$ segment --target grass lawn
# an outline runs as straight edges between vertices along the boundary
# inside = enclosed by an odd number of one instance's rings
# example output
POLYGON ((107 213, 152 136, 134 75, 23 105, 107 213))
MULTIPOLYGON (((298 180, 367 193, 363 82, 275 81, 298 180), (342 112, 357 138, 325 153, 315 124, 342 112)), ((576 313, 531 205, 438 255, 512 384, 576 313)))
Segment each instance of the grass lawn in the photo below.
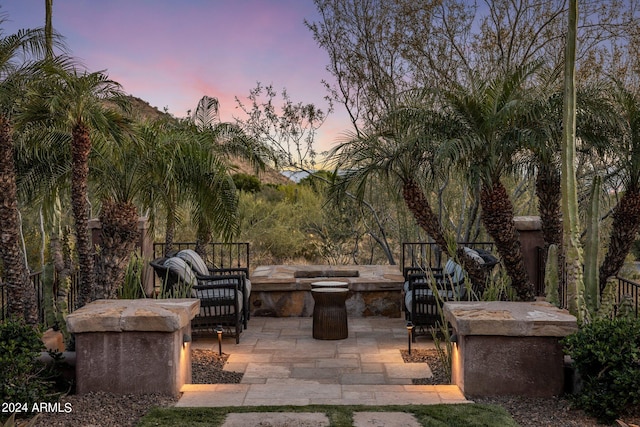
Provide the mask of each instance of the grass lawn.
POLYGON ((228 413, 261 412, 320 412, 325 413, 330 421, 332 427, 352 427, 352 412, 388 411, 412 413, 423 426, 436 427, 455 426, 474 427, 487 426, 503 427, 518 426, 515 422, 503 408, 491 405, 469 404, 457 405, 417 405, 395 406, 325 406, 321 405, 299 406, 224 407, 220 408, 155 408, 139 421, 138 427, 157 427, 186 425, 198 427, 217 427, 222 425, 228 413))

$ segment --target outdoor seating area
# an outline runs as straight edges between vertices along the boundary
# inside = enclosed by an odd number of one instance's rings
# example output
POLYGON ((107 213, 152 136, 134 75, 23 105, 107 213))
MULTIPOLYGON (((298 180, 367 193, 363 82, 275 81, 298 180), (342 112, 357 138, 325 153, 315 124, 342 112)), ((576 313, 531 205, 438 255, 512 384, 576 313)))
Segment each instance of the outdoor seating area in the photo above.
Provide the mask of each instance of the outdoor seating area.
POLYGON ((150 263, 162 284, 159 296, 163 298, 190 297, 200 299, 200 311, 193 320, 191 325, 194 332, 209 332, 214 333, 217 327, 226 327, 230 332, 231 328, 238 344, 242 330, 248 327, 249 314, 248 303, 251 290, 251 283, 248 277, 248 268, 217 268, 213 266, 207 266, 201 256, 192 249, 184 249, 169 257, 156 258, 150 263))
MULTIPOLYGON (((405 317, 412 325, 412 338, 415 342, 416 335, 431 335, 431 329, 437 327, 442 322, 441 313, 442 304, 447 301, 460 301, 472 299, 476 290, 467 278, 463 268, 451 257, 444 262, 446 255, 440 252, 435 245, 423 242, 403 243, 403 273, 405 280, 403 287, 403 296, 405 317)), ((460 243, 464 248, 466 254, 488 269, 492 269, 498 263, 498 259, 487 249, 491 247, 492 243, 460 243)))

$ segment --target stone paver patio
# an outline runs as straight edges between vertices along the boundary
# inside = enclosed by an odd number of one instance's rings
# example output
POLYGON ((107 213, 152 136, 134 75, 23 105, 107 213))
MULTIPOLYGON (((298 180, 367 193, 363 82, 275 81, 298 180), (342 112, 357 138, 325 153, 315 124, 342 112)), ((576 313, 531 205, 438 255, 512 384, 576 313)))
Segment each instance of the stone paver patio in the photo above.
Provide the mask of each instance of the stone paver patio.
MULTIPOLYGON (((237 346, 232 338, 223 338, 223 352, 230 355, 225 370, 245 373, 241 384, 183 385, 183 394, 176 407, 200 407, 325 404, 330 405, 387 405, 461 403, 468 402, 456 385, 412 385, 411 378, 430 377, 431 371, 426 363, 404 363, 399 350, 407 348, 407 332, 403 319, 375 317, 349 318, 349 338, 342 340, 313 340, 312 335, 312 319, 308 317, 275 318, 269 317, 252 317, 237 346)), ((217 340, 210 338, 198 338, 191 343, 192 348, 208 348, 217 350, 217 340)), ((421 338, 411 348, 434 348, 431 340, 421 338)))

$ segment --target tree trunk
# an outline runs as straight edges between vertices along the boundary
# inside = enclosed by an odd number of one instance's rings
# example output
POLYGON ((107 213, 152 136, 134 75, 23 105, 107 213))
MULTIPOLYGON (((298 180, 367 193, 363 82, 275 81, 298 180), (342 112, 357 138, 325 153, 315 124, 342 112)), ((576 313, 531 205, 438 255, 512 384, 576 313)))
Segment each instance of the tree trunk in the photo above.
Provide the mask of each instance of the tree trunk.
POLYGON ((54 284, 54 291, 55 321, 65 340, 69 338, 66 326, 66 318, 69 312, 68 301, 68 296, 71 285, 71 275, 72 269, 71 254, 69 250, 68 237, 63 237, 58 223, 56 224, 50 238, 50 248, 52 256, 55 273, 56 282, 54 284))
POLYGON ((557 255, 557 267, 559 272, 564 271, 564 258, 562 248, 563 233, 561 200, 562 196, 561 191, 561 177, 559 171, 551 165, 547 164, 540 164, 536 180, 536 194, 538 198, 538 209, 540 214, 544 244, 544 252, 545 260, 551 244, 556 245, 557 255))
POLYGON ((530 282, 525 267, 520 243, 513 219, 514 215, 513 206, 503 185, 497 180, 490 189, 483 185, 481 192, 482 222, 495 243, 498 252, 520 300, 525 301, 533 301, 535 296, 534 285, 530 282))
POLYGON ((126 269, 138 237, 138 215, 136 206, 129 202, 125 203, 108 200, 103 202, 100 217, 102 227, 101 236, 101 252, 96 265, 97 299, 113 299, 117 298, 118 289, 122 286, 126 269))
POLYGON ((480 290, 484 289, 487 275, 486 271, 479 267, 478 263, 466 255, 462 249, 456 249, 456 253, 451 253, 447 240, 438 218, 431 208, 427 199, 419 185, 414 180, 409 180, 403 184, 403 197, 408 208, 412 213, 418 224, 451 259, 457 256, 458 260, 469 276, 471 280, 480 290))
POLYGON ((175 226, 176 228, 174 209, 167 207, 166 219, 165 234, 164 257, 168 257, 173 250, 173 244, 175 233, 175 226))
POLYGON ((27 264, 21 249, 18 231, 20 227, 18 211, 15 164, 13 156, 13 144, 10 124, 5 116, 0 116, 0 175, 0 253, 4 270, 4 282, 8 292, 7 308, 9 317, 17 317, 22 318, 29 324, 38 324, 37 302, 35 289, 30 280, 27 264))
POLYGON ((81 307, 92 301, 95 291, 94 258, 95 254, 88 225, 89 216, 88 193, 87 187, 88 179, 88 161, 91 148, 89 129, 82 124, 77 124, 72 131, 72 172, 71 195, 72 210, 74 218, 79 267, 79 285, 77 306, 81 307))
POLYGON ((538 209, 540 214, 542 226, 542 231, 545 244, 545 253, 547 252, 550 245, 555 244, 560 249, 562 245, 562 222, 561 199, 561 179, 559 171, 549 165, 540 165, 538 173, 536 177, 536 194, 538 198, 538 209))
POLYGON ((206 259, 207 246, 211 240, 211 230, 206 224, 200 223, 198 227, 196 239, 195 252, 199 254, 203 259, 206 259))
POLYGON ((616 275, 620 270, 640 228, 640 191, 637 187, 627 189, 617 206, 613 214, 613 220, 608 250, 599 271, 599 278, 601 290, 603 290, 608 278, 616 275))
POLYGON ((403 183, 403 197, 408 208, 412 213, 417 223, 450 258, 452 255, 449 251, 448 245, 444 233, 437 216, 433 211, 427 199, 419 185, 414 180, 409 180, 403 183))

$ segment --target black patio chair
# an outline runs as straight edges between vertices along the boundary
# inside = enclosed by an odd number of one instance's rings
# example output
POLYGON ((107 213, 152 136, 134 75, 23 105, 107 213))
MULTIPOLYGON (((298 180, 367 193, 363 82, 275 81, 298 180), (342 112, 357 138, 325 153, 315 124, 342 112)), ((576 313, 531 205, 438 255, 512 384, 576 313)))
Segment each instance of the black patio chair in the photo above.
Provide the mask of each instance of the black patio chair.
POLYGON ((231 267, 225 268, 209 267, 198 253, 191 249, 187 249, 176 252, 176 256, 184 260, 192 269, 198 278, 205 278, 209 276, 219 276, 236 275, 241 277, 241 284, 240 289, 243 295, 243 306, 242 315, 243 325, 245 329, 248 327, 248 321, 250 318, 250 311, 249 302, 251 291, 251 282, 249 278, 249 272, 248 268, 240 267, 231 267))
POLYGON ((200 299, 200 311, 191 322, 192 330, 196 332, 201 332, 205 331, 214 333, 217 326, 223 326, 229 329, 233 328, 236 340, 238 344, 242 328, 242 318, 244 298, 242 292, 244 280, 243 275, 212 275, 204 276, 195 274, 189 265, 183 259, 176 257, 160 258, 150 262, 156 273, 163 283, 161 296, 168 297, 191 297, 200 299))

